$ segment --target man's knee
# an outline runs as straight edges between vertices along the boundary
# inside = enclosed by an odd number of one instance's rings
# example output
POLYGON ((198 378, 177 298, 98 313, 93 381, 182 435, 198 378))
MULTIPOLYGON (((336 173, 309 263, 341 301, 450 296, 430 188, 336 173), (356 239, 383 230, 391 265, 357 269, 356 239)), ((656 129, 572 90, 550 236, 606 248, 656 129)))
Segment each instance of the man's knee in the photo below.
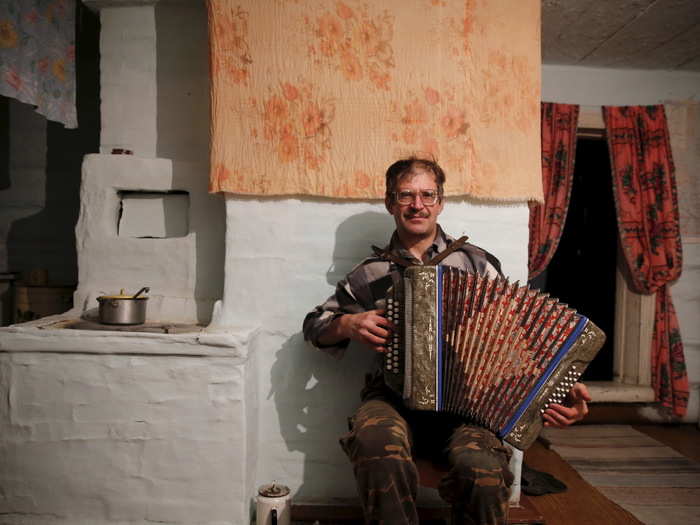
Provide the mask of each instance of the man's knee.
POLYGON ((482 429, 465 426, 455 433, 450 444, 450 455, 451 469, 439 488, 442 497, 452 504, 463 504, 468 501, 473 510, 480 509, 484 511, 501 507, 508 500, 509 488, 513 481, 513 476, 509 469, 510 451, 491 433, 482 429))
POLYGON ((485 451, 481 453, 477 452, 470 454, 461 454, 455 460, 452 467, 456 476, 463 480, 467 480, 477 490, 486 487, 498 486, 509 487, 513 481, 513 476, 508 467, 505 454, 501 457, 500 452, 485 451))
POLYGON ((509 464, 512 452, 492 433, 476 427, 464 426, 454 435, 450 445, 450 460, 455 473, 462 479, 473 480, 475 486, 478 482, 486 486, 496 483, 501 486, 508 487, 513 483, 513 476, 509 469, 509 464))
POLYGON ((353 462, 371 459, 411 459, 409 432, 405 421, 389 406, 385 403, 377 401, 371 401, 361 407, 351 422, 351 428, 349 433, 342 437, 340 441, 343 448, 353 462))
POLYGON ((401 460, 410 459, 410 447, 406 430, 400 425, 389 425, 370 422, 361 426, 353 428, 350 433, 341 439, 341 443, 345 451, 353 462, 383 459, 397 459, 401 460))

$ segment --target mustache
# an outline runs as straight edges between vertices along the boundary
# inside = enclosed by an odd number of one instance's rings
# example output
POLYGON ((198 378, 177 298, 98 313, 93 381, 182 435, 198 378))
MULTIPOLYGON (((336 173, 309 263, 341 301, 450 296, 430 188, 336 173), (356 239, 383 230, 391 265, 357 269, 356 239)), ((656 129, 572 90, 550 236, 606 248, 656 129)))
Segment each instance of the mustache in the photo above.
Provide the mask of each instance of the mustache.
POLYGON ((429 212, 425 211, 420 211, 422 212, 412 213, 408 213, 404 214, 404 217, 408 219, 415 218, 428 218, 429 216, 429 212))

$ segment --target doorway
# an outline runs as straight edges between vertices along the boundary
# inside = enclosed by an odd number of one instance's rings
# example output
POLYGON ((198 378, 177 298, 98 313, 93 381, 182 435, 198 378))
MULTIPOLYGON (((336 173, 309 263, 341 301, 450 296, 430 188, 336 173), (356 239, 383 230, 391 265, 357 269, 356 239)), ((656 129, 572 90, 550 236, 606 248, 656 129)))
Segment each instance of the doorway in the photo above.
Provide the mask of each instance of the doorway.
POLYGON ((570 203, 565 225, 558 248, 542 277, 533 284, 572 307, 590 319, 606 333, 605 343, 582 377, 584 381, 609 381, 613 379, 616 294, 616 274, 618 234, 609 153, 606 139, 602 138, 579 138, 577 142, 575 164, 570 203))

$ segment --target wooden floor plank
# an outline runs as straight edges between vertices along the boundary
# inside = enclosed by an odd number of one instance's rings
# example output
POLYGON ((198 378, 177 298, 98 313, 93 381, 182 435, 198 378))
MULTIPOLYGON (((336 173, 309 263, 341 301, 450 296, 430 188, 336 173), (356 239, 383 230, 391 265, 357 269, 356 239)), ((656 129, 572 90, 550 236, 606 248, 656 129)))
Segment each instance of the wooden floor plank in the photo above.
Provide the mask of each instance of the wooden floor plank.
POLYGON ((696 424, 669 424, 667 425, 633 425, 633 428, 640 432, 642 432, 679 452, 685 456, 695 461, 700 462, 700 430, 696 424))
POLYGON ((566 484, 568 488, 567 492, 531 497, 531 501, 544 517, 546 525, 598 525, 603 523, 607 525, 633 525, 642 523, 628 512, 608 499, 583 479, 572 467, 553 451, 546 448, 541 442, 537 441, 525 454, 524 460, 531 468, 549 473, 566 484))

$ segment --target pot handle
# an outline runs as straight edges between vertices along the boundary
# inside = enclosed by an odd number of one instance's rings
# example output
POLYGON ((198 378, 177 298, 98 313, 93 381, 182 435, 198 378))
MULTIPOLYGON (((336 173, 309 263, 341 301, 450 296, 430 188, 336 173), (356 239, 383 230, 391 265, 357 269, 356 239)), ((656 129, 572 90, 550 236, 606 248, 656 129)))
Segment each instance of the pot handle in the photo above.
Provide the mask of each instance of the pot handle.
POLYGON ((150 289, 149 287, 144 287, 141 289, 133 295, 132 299, 136 299, 138 296, 144 292, 148 293, 150 289))

